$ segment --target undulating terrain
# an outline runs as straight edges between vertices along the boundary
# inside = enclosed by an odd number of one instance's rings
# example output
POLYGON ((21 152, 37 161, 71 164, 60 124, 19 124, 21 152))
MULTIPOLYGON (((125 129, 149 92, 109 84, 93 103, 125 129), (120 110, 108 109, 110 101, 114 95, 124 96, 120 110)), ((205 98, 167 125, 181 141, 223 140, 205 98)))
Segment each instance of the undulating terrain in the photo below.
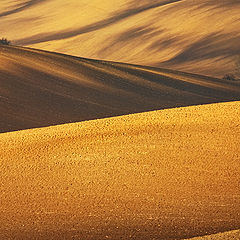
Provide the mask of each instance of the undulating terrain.
MULTIPOLYGON (((0 239, 7 239, 154 239, 182 239, 237 229, 240 225, 240 190, 239 186, 240 172, 239 152, 240 116, 240 102, 232 102, 163 110, 84 122, 0 134, 0 173, 0 189, 1 193, 0 216, 0 239)), ((225 238, 215 237, 215 239, 238 239, 239 230, 224 234, 225 238)))
POLYGON ((227 101, 240 100, 240 81, 231 81, 212 78, 163 69, 118 63, 92 60, 36 50, 9 46, 0 46, 0 119, 0 132, 47 126, 65 123, 87 120, 160 109, 227 101))
POLYGON ((209 235, 201 237, 195 237, 188 240, 239 240, 240 238, 240 230, 237 230, 233 231, 226 232, 210 235, 209 235))
POLYGON ((233 73, 236 58, 240 53, 240 0, 200 0, 196 1, 190 0, 123 0, 119 1, 111 0, 70 0, 66 1, 52 0, 20 0, 16 1, 6 0, 0 0, 0 32, 2 36, 11 39, 15 45, 26 46, 90 58, 94 58, 169 68, 218 77, 222 77, 225 73, 233 73))
POLYGON ((11 240, 97 240, 104 239, 121 240, 240 240, 240 14, 240 0, 138 0, 17 0, 0 0, 0 240, 11 240), (222 79, 224 74, 235 74, 235 80, 222 79), (10 47, 2 37, 12 41, 10 47))

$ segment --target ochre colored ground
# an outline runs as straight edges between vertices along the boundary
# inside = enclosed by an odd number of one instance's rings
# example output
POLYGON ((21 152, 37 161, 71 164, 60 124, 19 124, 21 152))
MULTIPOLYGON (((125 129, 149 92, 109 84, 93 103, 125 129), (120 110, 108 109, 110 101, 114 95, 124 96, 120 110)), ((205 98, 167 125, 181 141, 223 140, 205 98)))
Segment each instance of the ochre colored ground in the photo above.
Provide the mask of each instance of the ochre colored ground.
POLYGON ((52 0, 20 0, 16 1, 6 0, 0 0, 0 37, 6 37, 11 40, 17 45, 37 48, 85 57, 125 62, 144 65, 158 66, 187 71, 200 74, 221 77, 227 73, 234 73, 234 65, 236 57, 240 55, 240 22, 239 18, 240 4, 239 0, 221 0, 217 1, 205 0, 194 1, 190 0, 123 0, 119 1, 105 0, 70 0, 66 1, 52 0))
POLYGON ((225 232, 217 234, 200 237, 197 237, 189 239, 190 240, 239 240, 240 238, 240 230, 234 230, 236 231, 225 232))
POLYGON ((0 0, 0 37, 7 37, 13 44, 30 48, 0 46, 0 239, 40 239, 82 239, 86 240, 107 239, 165 240, 170 239, 217 240, 240 240, 240 216, 240 82, 217 79, 228 73, 236 74, 235 63, 240 54, 240 23, 239 18, 240 2, 236 0, 211 1, 207 0, 123 0, 119 1, 105 0, 17 0, 0 0), (82 58, 38 50, 35 48, 78 56, 82 58), (213 77, 185 73, 186 71, 213 77), (172 109, 148 112, 168 108, 172 109), (107 62, 102 60, 118 61, 107 62), (85 122, 68 124, 81 121, 85 122))
MULTIPOLYGON (((182 239, 237 229, 240 227, 240 190, 239 186, 240 172, 240 139, 240 102, 231 102, 164 110, 64 125, 0 134, 0 239, 139 239, 182 239)), ((237 232, 231 232, 237 236, 237 232)))

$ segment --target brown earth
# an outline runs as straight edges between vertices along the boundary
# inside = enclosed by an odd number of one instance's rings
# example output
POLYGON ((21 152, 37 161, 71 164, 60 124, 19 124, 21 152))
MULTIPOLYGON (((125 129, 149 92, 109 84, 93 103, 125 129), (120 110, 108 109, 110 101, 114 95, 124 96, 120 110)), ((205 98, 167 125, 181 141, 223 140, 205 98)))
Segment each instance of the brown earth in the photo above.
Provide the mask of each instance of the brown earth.
POLYGON ((0 134, 0 193, 0 239, 155 239, 181 239, 232 230, 240 228, 240 190, 239 186, 240 172, 240 139, 240 102, 232 102, 163 110, 71 124, 0 134))
POLYGON ((240 238, 240 230, 236 230, 234 231, 224 232, 222 233, 211 235, 200 237, 195 237, 188 240, 239 240, 240 238))
POLYGON ((240 100, 240 81, 229 81, 170 70, 118 63, 92 60, 32 49, 15 47, 0 46, 0 132, 4 132, 59 124, 121 115, 160 109, 219 102, 240 100))

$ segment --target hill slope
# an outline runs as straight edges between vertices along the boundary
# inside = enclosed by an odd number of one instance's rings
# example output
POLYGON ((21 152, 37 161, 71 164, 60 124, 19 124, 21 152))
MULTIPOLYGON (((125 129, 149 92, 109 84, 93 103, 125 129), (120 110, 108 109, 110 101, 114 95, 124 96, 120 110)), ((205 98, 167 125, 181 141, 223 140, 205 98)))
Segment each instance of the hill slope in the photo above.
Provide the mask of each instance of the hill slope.
POLYGON ((0 31, 3 37, 7 37, 17 45, 26 46, 91 58, 95 58, 139 64, 164 67, 220 77, 234 70, 234 63, 236 56, 240 55, 240 23, 239 18, 240 0, 224 0, 218 1, 200 0, 196 1, 188 0, 123 0, 119 1, 103 0, 70 0, 66 1, 52 0, 20 0, 16 1, 6 0, 0 0, 0 31))
POLYGON ((224 232, 222 233, 211 235, 201 237, 197 237, 189 239, 187 240, 239 240, 240 238, 240 230, 236 230, 234 231, 224 232))
POLYGON ((234 82, 183 73, 169 70, 117 63, 92 60, 36 50, 16 47, 0 46, 0 132, 47 126, 58 124, 120 115, 166 108, 235 100, 240 100, 240 82, 234 82))
POLYGON ((240 170, 240 138, 240 102, 233 102, 164 110, 72 124, 0 134, 0 173, 0 239, 138 239, 175 239, 186 238, 236 229, 240 229, 240 190, 239 186, 240 170))

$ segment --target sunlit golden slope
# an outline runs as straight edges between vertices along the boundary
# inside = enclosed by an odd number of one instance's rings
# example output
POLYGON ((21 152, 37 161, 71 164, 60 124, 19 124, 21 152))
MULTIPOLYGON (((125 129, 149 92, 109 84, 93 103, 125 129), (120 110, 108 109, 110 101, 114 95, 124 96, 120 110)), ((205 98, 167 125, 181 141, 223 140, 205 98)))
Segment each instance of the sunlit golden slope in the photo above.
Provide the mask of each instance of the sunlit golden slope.
POLYGON ((240 82, 227 81, 168 70, 109 62, 91 60, 31 49, 8 47, 0 47, 0 132, 52 125, 113 116, 159 109, 225 101, 240 100, 240 82))
POLYGON ((217 1, 209 0, 123 0, 119 1, 107 0, 70 0, 66 1, 52 0, 20 0, 16 1, 6 0, 0 0, 0 34, 12 40, 14 44, 39 48, 85 57, 127 62, 137 64, 165 67, 221 77, 225 74, 234 70, 234 60, 240 53, 240 0, 221 0, 217 1))
POLYGON ((227 232, 211 235, 201 237, 197 237, 189 239, 187 240, 239 240, 240 238, 240 230, 237 230, 233 231, 227 232))
POLYGON ((0 239, 126 239, 148 240, 153 239, 179 239, 232 230, 240 228, 240 190, 239 186, 240 172, 240 102, 232 102, 165 110, 65 125, 0 134, 0 202, 0 239))

